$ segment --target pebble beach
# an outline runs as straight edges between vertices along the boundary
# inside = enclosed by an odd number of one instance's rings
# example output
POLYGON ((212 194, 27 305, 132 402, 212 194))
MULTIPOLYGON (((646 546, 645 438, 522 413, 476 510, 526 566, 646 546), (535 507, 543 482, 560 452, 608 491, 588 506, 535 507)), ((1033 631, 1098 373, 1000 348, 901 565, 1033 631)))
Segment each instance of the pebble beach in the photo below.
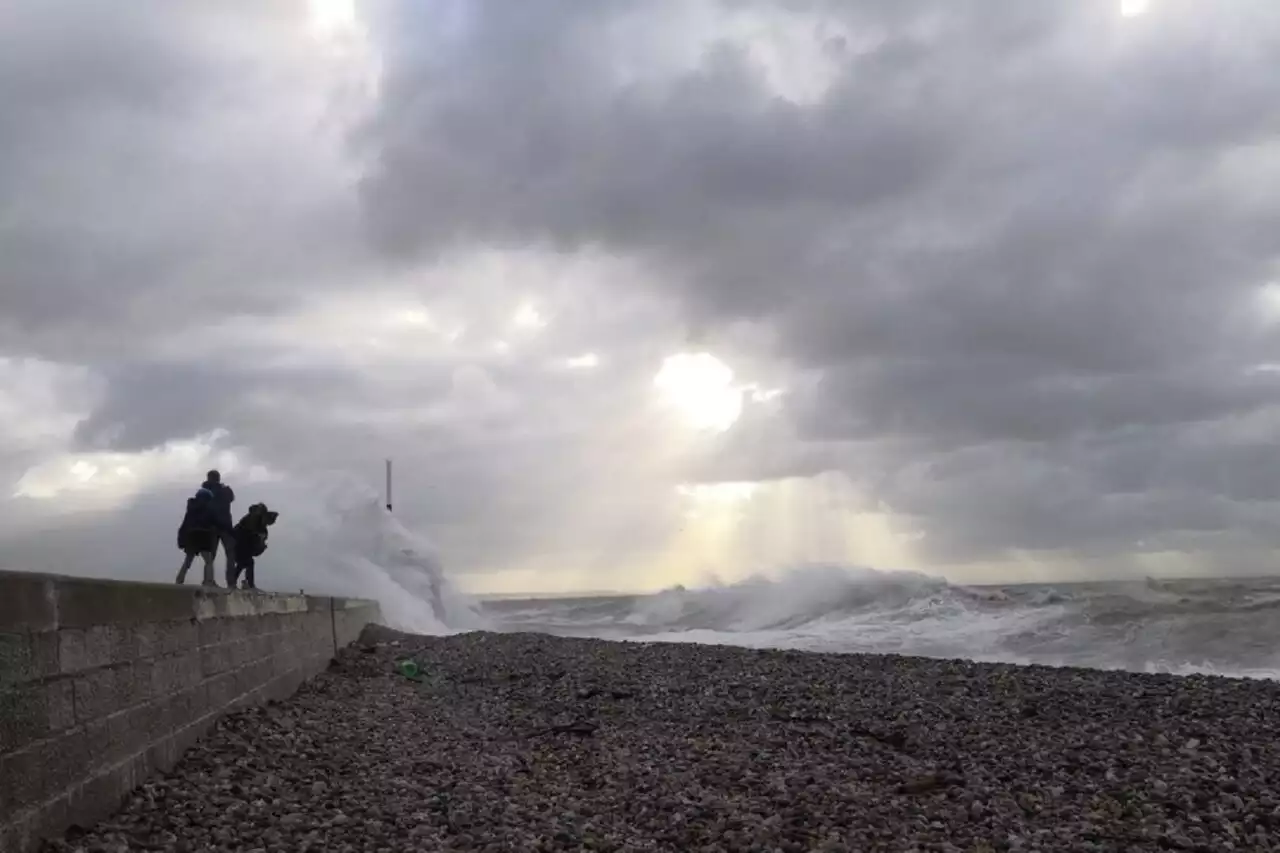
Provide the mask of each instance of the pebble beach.
POLYGON ((872 655, 828 655, 688 644, 611 642, 530 634, 471 633, 449 637, 420 637, 372 628, 291 699, 228 716, 167 775, 142 785, 114 818, 46 845, 45 851, 330 851, 334 853, 424 851, 719 851, 859 853, 863 851, 1280 851, 1280 684, 1271 681, 1153 675, 872 655), (398 670, 405 658, 418 664, 416 680, 398 670))

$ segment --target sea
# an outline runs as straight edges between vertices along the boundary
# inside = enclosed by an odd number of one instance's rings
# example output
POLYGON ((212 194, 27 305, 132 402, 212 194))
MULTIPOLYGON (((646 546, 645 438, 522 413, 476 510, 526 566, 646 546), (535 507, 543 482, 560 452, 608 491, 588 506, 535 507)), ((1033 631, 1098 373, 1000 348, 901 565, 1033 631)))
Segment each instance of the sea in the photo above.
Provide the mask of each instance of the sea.
POLYGON ((404 526, 385 509, 379 496, 357 483, 339 481, 311 487, 295 498, 288 521, 273 534, 272 559, 261 573, 280 589, 299 588, 378 599, 387 624, 413 632, 439 634, 474 630, 521 631, 625 641, 703 643, 841 653, 876 653, 1181 674, 1199 673, 1254 678, 1280 679, 1280 577, 1181 579, 1140 578, 1102 582, 980 586, 955 584, 927 573, 826 565, 793 567, 731 583, 672 588, 651 594, 481 600, 461 592, 429 537, 404 526))
POLYGON ((1158 580, 987 586, 952 585, 940 577, 910 572, 880 572, 863 568, 825 566, 801 568, 727 585, 692 589, 678 587, 650 595, 483 601, 479 607, 498 630, 543 632, 556 635, 644 641, 704 643, 842 653, 877 653, 1180 674, 1200 673, 1256 678, 1280 678, 1280 578, 1158 580))

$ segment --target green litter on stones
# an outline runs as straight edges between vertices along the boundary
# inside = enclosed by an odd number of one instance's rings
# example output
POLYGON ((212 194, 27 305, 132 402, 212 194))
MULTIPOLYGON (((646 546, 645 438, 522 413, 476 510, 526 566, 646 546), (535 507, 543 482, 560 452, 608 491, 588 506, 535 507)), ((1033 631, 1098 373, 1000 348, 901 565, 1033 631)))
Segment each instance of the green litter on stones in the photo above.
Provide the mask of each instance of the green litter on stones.
POLYGON ((404 677, 414 681, 422 681, 422 675, 419 667, 417 663, 410 659, 396 661, 395 668, 396 672, 404 677))

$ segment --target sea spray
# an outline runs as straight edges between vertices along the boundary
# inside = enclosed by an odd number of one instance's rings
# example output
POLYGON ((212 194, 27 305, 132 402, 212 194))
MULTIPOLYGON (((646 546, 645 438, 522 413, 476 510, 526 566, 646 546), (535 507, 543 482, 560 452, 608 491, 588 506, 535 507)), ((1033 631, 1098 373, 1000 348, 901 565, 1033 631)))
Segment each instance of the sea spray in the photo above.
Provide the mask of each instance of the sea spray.
POLYGON ((269 550, 260 561, 259 585, 266 589, 303 589, 330 594, 377 599, 386 622, 392 627, 418 633, 442 634, 490 627, 475 601, 455 587, 445 572, 434 544, 425 535, 409 528, 386 510, 380 495, 366 483, 350 475, 335 473, 266 486, 253 496, 281 514, 272 530, 269 550))
POLYGON ((734 583, 672 588, 653 595, 531 601, 486 602, 485 608, 505 630, 527 630, 624 640, 706 643, 837 652, 870 652, 1184 674, 1194 672, 1267 678, 1280 674, 1280 653, 1273 639, 1280 633, 1280 579, 1127 580, 1107 582, 962 587, 930 575, 833 566, 807 566, 734 583))
POLYGON ((841 617, 860 609, 916 606, 924 602, 942 603, 948 593, 947 583, 940 578, 914 572, 885 572, 864 568, 827 565, 805 565, 771 576, 757 575, 729 584, 715 583, 693 588, 678 586, 638 600, 625 622, 638 627, 678 629, 709 629, 742 632, 781 629, 813 623, 831 616, 841 617))

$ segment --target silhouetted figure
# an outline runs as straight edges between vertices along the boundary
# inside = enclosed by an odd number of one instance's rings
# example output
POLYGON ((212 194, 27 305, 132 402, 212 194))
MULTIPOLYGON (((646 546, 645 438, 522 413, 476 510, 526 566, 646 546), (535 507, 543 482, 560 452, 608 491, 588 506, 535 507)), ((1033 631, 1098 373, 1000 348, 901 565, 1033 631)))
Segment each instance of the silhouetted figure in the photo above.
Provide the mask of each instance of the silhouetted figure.
POLYGON ((210 470, 202 487, 210 492, 212 496, 211 508, 216 534, 214 549, 215 556, 218 543, 222 545, 225 557, 225 572, 229 577, 232 573, 236 562, 235 551, 235 542, 231 506, 235 499, 234 491, 228 486, 222 483, 220 472, 216 470, 210 470))
POLYGON ((186 554, 176 578, 176 584, 182 584, 197 555, 201 556, 204 562, 203 585, 216 586, 213 567, 216 545, 218 540, 213 508, 213 493, 202 487, 194 496, 188 499, 185 513, 177 533, 177 546, 186 554))
POLYGON ((228 570, 227 581, 228 588, 235 588, 243 571, 246 589, 256 589, 255 577, 256 559, 267 549, 268 529, 278 518, 278 513, 269 510, 265 504, 259 503, 250 506, 248 513, 237 523, 234 529, 236 562, 234 570, 228 570))

